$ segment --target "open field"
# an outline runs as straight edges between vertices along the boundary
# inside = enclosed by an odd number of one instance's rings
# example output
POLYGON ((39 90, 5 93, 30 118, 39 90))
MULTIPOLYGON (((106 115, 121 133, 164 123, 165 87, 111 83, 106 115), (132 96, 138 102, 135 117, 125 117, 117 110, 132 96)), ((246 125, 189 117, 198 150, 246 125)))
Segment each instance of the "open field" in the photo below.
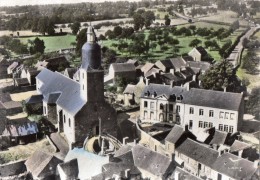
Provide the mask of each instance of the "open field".
MULTIPOLYGON (((48 36, 44 37, 44 36, 39 37, 39 39, 44 40, 45 44, 45 52, 56 51, 57 51, 63 48, 68 48, 72 47, 71 44, 71 43, 76 41, 76 37, 73 35, 67 35, 65 36, 48 36)), ((28 41, 28 39, 33 40, 36 38, 34 37, 31 37, 27 38, 18 38, 22 41, 21 42, 26 44, 28 41)))
POLYGON ((32 155, 37 149, 39 149, 43 151, 52 153, 55 151, 49 143, 47 139, 43 139, 34 143, 30 143, 25 145, 20 145, 12 147, 8 148, 10 149, 4 151, 0 151, 0 164, 8 163, 8 162, 20 160, 25 159, 32 155))
POLYGON ((32 30, 22 30, 11 32, 13 31, 4 30, 2 31, 0 31, 0 36, 5 36, 3 35, 8 36, 10 36, 10 34, 14 34, 12 35, 17 36, 17 32, 19 32, 19 35, 22 36, 35 36, 40 35, 42 34, 35 32, 30 31, 32 30))

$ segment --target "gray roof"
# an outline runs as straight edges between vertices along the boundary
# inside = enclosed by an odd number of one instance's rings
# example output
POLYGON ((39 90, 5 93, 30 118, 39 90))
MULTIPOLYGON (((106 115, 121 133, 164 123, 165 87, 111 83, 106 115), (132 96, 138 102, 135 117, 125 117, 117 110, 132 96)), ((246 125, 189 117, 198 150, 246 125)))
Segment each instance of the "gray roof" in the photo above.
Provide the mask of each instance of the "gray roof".
POLYGON ((134 94, 135 89, 136 85, 128 84, 123 93, 124 94, 134 94))
POLYGON ((212 168, 218 172, 226 175, 234 179, 250 179, 257 169, 254 167, 254 163, 245 159, 239 157, 235 155, 229 153, 225 153, 216 159, 217 160, 213 163, 213 167, 212 168))
POLYGON ((52 155, 49 154, 41 151, 39 150, 37 150, 29 157, 25 163, 26 166, 28 171, 31 172, 34 177, 42 176, 41 175, 41 174, 47 167, 47 170, 51 169, 55 170, 57 165, 62 161, 58 159, 52 155))
POLYGON ((43 95, 39 94, 41 95, 32 95, 30 98, 26 99, 26 104, 33 104, 38 103, 42 103, 43 97, 43 95))
POLYGON ((112 68, 113 66, 114 72, 133 72, 137 71, 135 69, 135 65, 132 63, 115 63, 111 64, 112 68))
POLYGON ((162 177, 168 172, 169 168, 172 170, 173 170, 173 164, 169 158, 157 152, 151 150, 141 145, 137 145, 132 148, 134 162, 136 167, 140 168, 156 176, 161 177, 162 177))
POLYGON ((36 77, 44 83, 39 90, 43 95, 44 97, 48 96, 48 94, 56 92, 61 92, 61 96, 57 99, 57 104, 67 111, 74 115, 81 109, 86 102, 85 100, 81 98, 80 93, 80 84, 77 82, 57 72, 52 72, 49 70, 45 69, 36 77))
POLYGON ((154 94, 155 91, 157 95, 157 97, 163 95, 164 95, 168 98, 170 98, 171 95, 175 94, 175 96, 178 96, 182 94, 187 90, 185 88, 176 86, 172 87, 167 85, 158 84, 154 84, 152 83, 150 84, 144 88, 143 93, 142 91, 141 97, 146 97, 145 94, 146 93, 149 91, 150 94, 154 94))
POLYGON ((46 96, 45 95, 44 101, 48 104, 56 104, 59 97, 60 97, 61 93, 62 92, 54 92, 52 93, 51 93, 46 96))
POLYGON ((28 86, 29 84, 29 82, 27 78, 15 78, 15 80, 18 86, 28 86))
POLYGON ((217 158, 219 153, 215 150, 205 146, 188 138, 180 145, 176 148, 176 151, 185 155, 196 161, 197 161, 207 166, 211 167, 214 162, 215 162, 217 158))
POLYGON ((228 133, 226 132, 215 130, 213 138, 209 144, 215 144, 219 145, 221 144, 225 144, 225 143, 228 133))
POLYGON ((60 167, 66 175, 67 177, 73 179, 77 179, 79 171, 78 167, 78 163, 77 159, 73 159, 64 163, 59 164, 60 167))
POLYGON ((170 59, 171 62, 174 68, 175 69, 179 69, 186 66, 186 61, 185 61, 180 57, 176 57, 178 58, 174 58, 170 59))
POLYGON ((171 69, 173 66, 172 62, 170 61, 172 60, 161 60, 159 61, 158 61, 154 64, 158 67, 160 67, 162 65, 163 66, 167 69, 171 69))
POLYGON ((171 142, 171 143, 175 144, 181 137, 184 132, 184 129, 180 126, 176 124, 174 126, 168 135, 166 136, 165 141, 171 142))
POLYGON ((157 68, 153 68, 151 69, 144 74, 145 77, 148 77, 152 75, 160 73, 161 70, 157 68))
POLYGON ((10 121, 8 125, 6 125, 5 129, 2 134, 2 136, 9 136, 14 137, 25 136, 34 134, 38 133, 38 128, 36 123, 34 122, 32 122, 27 119, 19 119, 18 122, 14 120, 10 121), (22 122, 19 122, 20 121, 22 122))
POLYGON ((178 180, 202 180, 201 178, 194 175, 187 171, 184 171, 186 170, 179 168, 181 167, 176 167, 175 171, 174 172, 169 178, 169 180, 174 180, 175 178, 175 174, 176 172, 179 173, 179 177, 178 180))
POLYGON ((218 91, 199 89, 193 88, 183 93, 184 100, 183 98, 183 103, 193 105, 208 107, 231 110, 238 111, 242 100, 243 100, 243 95, 239 93, 224 92, 218 91))
POLYGON ((185 79, 181 76, 178 76, 174 74, 170 73, 165 73, 167 74, 162 74, 162 76, 170 80, 175 82, 182 81, 185 79))
POLYGON ((202 55, 200 56, 204 56, 208 54, 206 50, 204 50, 206 49, 201 46, 197 47, 196 46, 197 51, 202 55))
POLYGON ((64 72, 64 75, 69 77, 69 78, 73 79, 74 74, 76 73, 78 69, 76 68, 66 68, 64 72))
POLYGON ((7 68, 11 70, 12 70, 16 68, 19 64, 18 62, 14 62, 7 68))
POLYGON ((141 70, 144 74, 154 67, 154 64, 150 63, 147 63, 141 67, 141 70))
POLYGON ((230 148, 230 152, 235 152, 246 149, 251 147, 252 145, 246 143, 238 140, 235 140, 231 147, 230 148))
POLYGON ((205 71, 209 69, 211 65, 210 63, 202 61, 188 61, 187 63, 190 68, 195 69, 199 69, 203 71, 205 71))

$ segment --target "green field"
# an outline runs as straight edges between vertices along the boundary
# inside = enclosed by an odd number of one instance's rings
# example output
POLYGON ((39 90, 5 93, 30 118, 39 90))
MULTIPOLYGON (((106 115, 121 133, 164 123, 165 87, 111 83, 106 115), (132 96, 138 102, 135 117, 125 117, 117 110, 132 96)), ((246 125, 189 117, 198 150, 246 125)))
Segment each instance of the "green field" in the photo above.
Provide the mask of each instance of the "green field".
MULTIPOLYGON (((178 54, 179 56, 183 54, 187 54, 190 50, 191 51, 192 47, 189 47, 190 42, 194 39, 199 39, 203 42, 199 45, 203 46, 206 39, 205 37, 197 36, 173 36, 171 33, 170 36, 174 38, 179 40, 180 44, 178 46, 180 51, 178 54)), ((156 49, 152 50, 149 51, 149 53, 148 57, 142 56, 149 61, 154 62, 158 60, 161 60, 172 57, 173 53, 173 47, 168 45, 167 45, 169 49, 166 51, 161 51, 159 45, 157 45, 156 49)), ((227 38, 223 40, 219 41, 220 40, 215 39, 218 43, 220 47, 228 40, 232 40, 233 43, 240 34, 246 29, 242 28, 241 28, 237 30, 227 38)), ((222 27, 224 28, 228 28, 230 26, 222 25, 216 25, 211 23, 197 22, 192 24, 197 26, 197 28, 202 28, 206 27, 209 28, 218 29, 222 27)), ((113 49, 117 51, 117 53, 121 56, 127 56, 131 55, 126 52, 125 52, 121 54, 120 53, 117 49, 117 48, 110 46, 114 43, 118 43, 118 41, 116 40, 107 40, 102 42, 102 45, 113 49)), ((208 53, 216 60, 222 59, 221 58, 219 54, 218 51, 214 51, 209 49, 207 49, 208 53)), ((145 30, 144 33, 145 34, 147 38, 149 34, 149 30, 145 30)), ((182 26, 178 26, 178 28, 181 28, 182 26)), ((183 26, 187 26, 188 25, 183 25, 183 26)), ((129 39, 127 42, 129 43, 129 39)))
MULTIPOLYGON (((45 52, 57 51, 57 50, 65 48, 70 48, 71 46, 72 48, 71 43, 76 41, 76 37, 73 35, 68 35, 64 36, 49 36, 43 37, 45 36, 38 37, 45 42, 45 52)), ((26 44, 27 43, 29 39, 34 41, 35 37, 30 37, 28 38, 18 38, 22 41, 21 42, 26 44)))

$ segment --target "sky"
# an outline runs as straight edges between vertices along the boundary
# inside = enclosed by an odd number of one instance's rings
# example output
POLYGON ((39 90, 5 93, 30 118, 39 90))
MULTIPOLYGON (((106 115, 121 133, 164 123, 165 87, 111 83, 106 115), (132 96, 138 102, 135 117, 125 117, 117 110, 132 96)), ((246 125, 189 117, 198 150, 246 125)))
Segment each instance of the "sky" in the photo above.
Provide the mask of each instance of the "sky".
MULTIPOLYGON (((121 1, 119 0, 0 0, 0 7, 5 6, 14 6, 19 5, 19 6, 23 5, 27 5, 48 4, 66 4, 73 3, 90 2, 96 2, 113 1, 121 1)), ((132 1, 139 1, 137 0, 129 0, 132 1)))

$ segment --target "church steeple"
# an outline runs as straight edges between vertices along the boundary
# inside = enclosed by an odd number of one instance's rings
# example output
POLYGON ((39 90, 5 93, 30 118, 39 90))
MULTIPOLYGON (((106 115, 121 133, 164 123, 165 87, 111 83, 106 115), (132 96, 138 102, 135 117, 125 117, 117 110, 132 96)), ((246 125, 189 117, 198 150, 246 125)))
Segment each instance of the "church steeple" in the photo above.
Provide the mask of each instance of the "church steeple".
POLYGON ((89 26, 87 30, 87 42, 83 45, 82 50, 82 64, 81 68, 83 68, 86 70, 100 69, 101 67, 101 49, 99 45, 96 40, 97 39, 93 28, 92 26, 89 26))

